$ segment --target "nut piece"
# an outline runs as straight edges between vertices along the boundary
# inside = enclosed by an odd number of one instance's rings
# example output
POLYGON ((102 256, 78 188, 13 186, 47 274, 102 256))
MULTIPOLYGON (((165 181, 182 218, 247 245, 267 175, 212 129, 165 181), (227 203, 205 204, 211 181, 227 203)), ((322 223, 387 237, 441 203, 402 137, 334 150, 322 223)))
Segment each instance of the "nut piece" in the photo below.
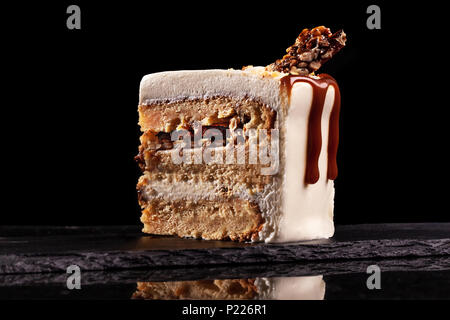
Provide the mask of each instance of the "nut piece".
POLYGON ((294 44, 286 50, 287 54, 270 65, 266 67, 268 70, 294 74, 297 75, 306 75, 318 70, 324 63, 330 59, 345 46, 346 36, 342 29, 333 34, 331 33, 330 29, 323 26, 319 26, 310 30, 308 29, 304 29, 297 38, 294 44))

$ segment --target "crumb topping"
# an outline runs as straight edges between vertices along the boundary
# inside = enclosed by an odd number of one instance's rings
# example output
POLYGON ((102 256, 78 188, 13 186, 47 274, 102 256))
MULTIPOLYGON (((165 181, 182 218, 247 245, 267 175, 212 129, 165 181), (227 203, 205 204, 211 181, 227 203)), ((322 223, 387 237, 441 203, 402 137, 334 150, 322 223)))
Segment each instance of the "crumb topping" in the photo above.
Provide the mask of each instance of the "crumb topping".
POLYGON ((316 71, 326 62, 330 59, 346 45, 346 35, 342 29, 332 34, 330 29, 323 26, 319 26, 312 29, 303 29, 293 45, 286 49, 287 54, 266 67, 266 71, 271 71, 287 73, 295 75, 308 75, 316 71))

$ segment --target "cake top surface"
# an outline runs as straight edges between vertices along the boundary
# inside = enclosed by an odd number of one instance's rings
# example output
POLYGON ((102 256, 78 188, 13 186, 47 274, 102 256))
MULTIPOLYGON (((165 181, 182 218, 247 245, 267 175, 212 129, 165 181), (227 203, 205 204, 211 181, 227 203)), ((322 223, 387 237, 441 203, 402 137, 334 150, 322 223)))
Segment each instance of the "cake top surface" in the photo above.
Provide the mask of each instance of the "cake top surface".
POLYGON ((144 76, 140 84, 139 105, 148 105, 164 101, 167 102, 184 99, 202 99, 217 96, 229 96, 239 98, 249 98, 256 99, 276 109, 280 102, 280 86, 283 78, 291 75, 308 77, 318 80, 314 73, 326 62, 344 47, 346 42, 346 34, 341 30, 331 34, 330 29, 322 26, 311 29, 303 29, 293 45, 286 49, 287 54, 266 67, 245 66, 242 70, 228 69, 192 70, 171 71, 154 73, 144 76))

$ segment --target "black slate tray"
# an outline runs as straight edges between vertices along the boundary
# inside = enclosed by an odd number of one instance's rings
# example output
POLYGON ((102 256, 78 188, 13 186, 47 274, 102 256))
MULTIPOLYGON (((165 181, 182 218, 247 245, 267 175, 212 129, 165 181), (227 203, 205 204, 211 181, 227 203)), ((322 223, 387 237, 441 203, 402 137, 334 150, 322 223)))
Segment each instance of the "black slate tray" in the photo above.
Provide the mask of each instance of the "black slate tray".
POLYGON ((299 262, 307 264, 322 262, 334 263, 358 259, 387 259, 437 257, 445 257, 450 255, 450 223, 429 223, 425 224, 386 224, 337 226, 335 235, 332 239, 280 244, 250 243, 242 243, 222 241, 209 241, 145 235, 140 232, 140 227, 131 226, 117 227, 0 227, 0 274, 34 273, 47 272, 65 272, 69 265, 75 264, 85 271, 167 267, 243 264, 255 264, 279 262, 288 263, 299 262))

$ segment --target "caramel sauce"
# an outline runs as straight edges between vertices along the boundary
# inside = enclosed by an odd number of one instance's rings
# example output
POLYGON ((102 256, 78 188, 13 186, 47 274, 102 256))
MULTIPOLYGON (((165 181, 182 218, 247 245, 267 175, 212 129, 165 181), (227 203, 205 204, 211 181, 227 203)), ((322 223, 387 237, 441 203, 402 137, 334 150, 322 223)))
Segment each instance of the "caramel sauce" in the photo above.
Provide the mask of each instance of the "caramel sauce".
POLYGON ((332 77, 326 74, 321 74, 317 80, 311 77, 290 75, 282 78, 282 84, 287 90, 289 99, 293 85, 297 82, 305 82, 310 84, 313 89, 313 96, 311 108, 308 121, 307 154, 305 176, 304 184, 313 184, 317 182, 320 176, 318 163, 322 144, 321 121, 326 94, 329 86, 333 86, 335 90, 335 97, 329 120, 329 131, 327 153, 328 151, 327 178, 331 180, 336 179, 338 172, 336 159, 338 146, 339 134, 340 92, 337 83, 332 77))

